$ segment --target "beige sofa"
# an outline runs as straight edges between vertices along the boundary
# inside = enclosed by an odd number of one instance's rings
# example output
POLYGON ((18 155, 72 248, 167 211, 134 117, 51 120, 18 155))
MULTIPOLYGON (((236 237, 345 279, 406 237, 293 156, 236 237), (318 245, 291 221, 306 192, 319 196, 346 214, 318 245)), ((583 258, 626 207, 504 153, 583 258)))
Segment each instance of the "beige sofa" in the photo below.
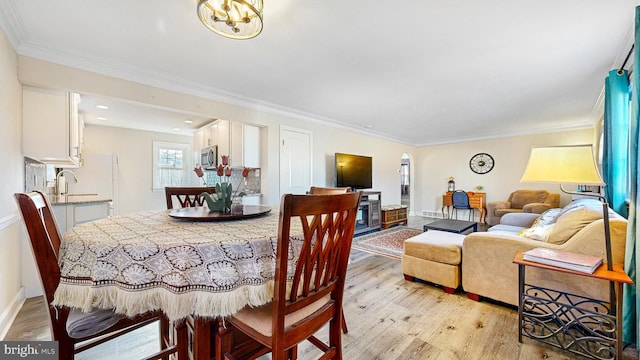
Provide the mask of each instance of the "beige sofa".
POLYGON ((507 201, 495 201, 487 203, 487 211, 486 222, 490 225, 495 225, 499 223, 502 216, 509 213, 520 212, 540 214, 549 209, 559 207, 560 194, 556 193, 550 193, 545 190, 517 190, 511 193, 507 201))
MULTIPOLYGON (((518 305, 518 266, 512 262, 519 249, 524 251, 540 247, 594 255, 606 259, 604 232, 601 203, 594 199, 583 199, 574 201, 561 209, 552 209, 540 215, 528 213, 518 213, 503 215, 500 224, 491 228, 486 232, 474 232, 465 237, 462 250, 462 286, 471 298, 485 297, 513 305, 518 305)), ((580 276, 532 268, 527 268, 527 283, 607 301, 609 300, 609 290, 607 282, 580 276)), ((612 243, 613 264, 624 264, 625 245, 627 221, 613 211, 609 211, 612 243)))

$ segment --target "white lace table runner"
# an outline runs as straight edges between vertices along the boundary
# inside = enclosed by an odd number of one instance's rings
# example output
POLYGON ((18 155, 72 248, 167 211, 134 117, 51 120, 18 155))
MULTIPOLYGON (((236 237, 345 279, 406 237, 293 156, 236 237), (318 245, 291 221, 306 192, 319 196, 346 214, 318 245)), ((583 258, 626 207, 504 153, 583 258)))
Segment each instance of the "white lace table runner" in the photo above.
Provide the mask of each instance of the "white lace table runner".
MULTIPOLYGON (((113 308, 118 312, 129 316, 160 309, 172 320, 179 319, 191 314, 199 316, 225 316, 236 312, 246 305, 258 306, 270 301, 273 295, 273 281, 278 228, 278 214, 272 212, 262 217, 236 221, 204 222, 186 222, 170 218, 167 211, 156 211, 107 218, 74 227, 64 235, 60 253, 61 282, 56 292, 53 304, 77 307, 87 311, 93 308, 113 308)), ((299 224, 292 228, 292 234, 300 234, 299 224)), ((292 246, 297 247, 301 241, 292 241, 292 246)))

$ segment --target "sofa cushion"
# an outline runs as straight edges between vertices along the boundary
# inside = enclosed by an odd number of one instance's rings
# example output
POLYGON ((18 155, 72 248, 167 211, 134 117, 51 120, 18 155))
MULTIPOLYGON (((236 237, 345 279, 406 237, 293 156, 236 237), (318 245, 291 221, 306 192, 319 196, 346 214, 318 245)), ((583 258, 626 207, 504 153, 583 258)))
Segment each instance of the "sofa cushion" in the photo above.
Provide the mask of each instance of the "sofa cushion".
POLYGON ((531 227, 520 232, 518 235, 532 240, 543 241, 547 241, 551 232, 552 232, 556 224, 548 224, 546 225, 540 225, 531 227))
POLYGON ((590 206, 580 206, 574 208, 569 211, 564 213, 557 218, 556 223, 548 238, 547 242, 554 244, 562 244, 587 225, 603 217, 602 210, 595 209, 590 206))
POLYGON ((461 249, 464 241, 465 235, 434 230, 429 230, 404 241, 404 254, 418 258, 452 265, 459 265, 461 261, 461 249))
POLYGON ((502 209, 496 209, 495 212, 496 215, 503 215, 511 213, 522 213, 522 209, 504 208, 502 209))
POLYGON ((511 207, 515 209, 522 209, 524 205, 531 203, 543 203, 547 197, 549 193, 545 190, 519 190, 514 192, 511 198, 511 207))
POLYGON ((516 235, 521 232, 527 229, 526 227, 517 226, 513 225, 499 224, 494 226, 493 226, 488 229, 487 232, 509 234, 516 235))
POLYGON ((542 226, 552 224, 556 222, 557 218, 563 210, 562 208, 553 208, 544 212, 533 222, 532 227, 535 226, 542 226))

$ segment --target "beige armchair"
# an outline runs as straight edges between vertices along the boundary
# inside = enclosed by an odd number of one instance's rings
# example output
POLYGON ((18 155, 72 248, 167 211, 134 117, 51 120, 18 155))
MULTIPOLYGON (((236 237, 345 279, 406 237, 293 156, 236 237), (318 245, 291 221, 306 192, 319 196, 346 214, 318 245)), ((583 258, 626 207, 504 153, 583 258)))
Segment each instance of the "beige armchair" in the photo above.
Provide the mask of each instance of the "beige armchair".
POLYGON ((488 225, 495 225, 499 223, 501 218, 504 214, 517 212, 534 213, 540 214, 551 208, 559 208, 560 195, 557 193, 550 193, 545 190, 517 190, 511 193, 507 201, 496 201, 487 203, 487 213, 486 220, 488 225))

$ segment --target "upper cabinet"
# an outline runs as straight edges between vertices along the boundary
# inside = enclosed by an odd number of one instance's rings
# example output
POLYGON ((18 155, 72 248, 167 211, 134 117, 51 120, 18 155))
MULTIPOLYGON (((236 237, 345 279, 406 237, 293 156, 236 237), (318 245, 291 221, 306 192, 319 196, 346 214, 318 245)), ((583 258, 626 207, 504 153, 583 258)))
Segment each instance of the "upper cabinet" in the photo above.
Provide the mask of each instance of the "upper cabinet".
POLYGON ((241 166, 255 168, 260 168, 259 153, 260 145, 260 139, 259 135, 260 131, 259 127, 238 123, 232 123, 231 132, 231 141, 232 145, 230 155, 231 153, 231 166, 241 166))
POLYGON ((196 131, 194 135, 194 147, 201 148, 217 145, 219 158, 218 159, 219 164, 221 160, 220 155, 230 155, 230 165, 233 167, 243 167, 260 168, 259 154, 260 145, 260 131, 259 127, 226 120, 216 120, 216 121, 196 131))
POLYGON ((78 105, 80 101, 79 93, 59 92, 39 88, 23 87, 23 155, 45 163, 51 163, 59 167, 78 167, 80 163, 83 131, 84 124, 78 112, 78 105))

